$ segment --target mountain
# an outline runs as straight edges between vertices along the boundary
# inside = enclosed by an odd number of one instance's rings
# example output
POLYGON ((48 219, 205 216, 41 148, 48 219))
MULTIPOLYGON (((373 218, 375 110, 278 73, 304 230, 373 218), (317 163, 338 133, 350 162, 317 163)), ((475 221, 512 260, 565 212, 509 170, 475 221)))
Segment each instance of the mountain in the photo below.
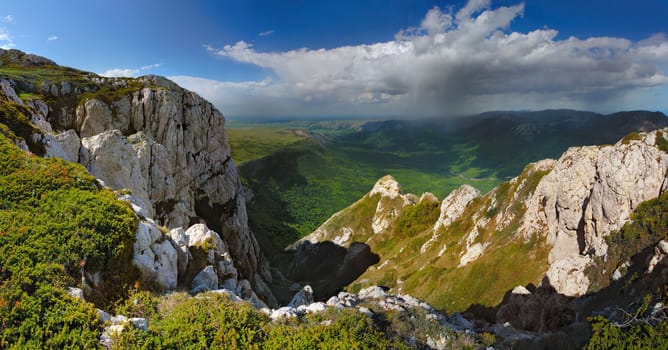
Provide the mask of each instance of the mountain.
MULTIPOLYGON (((239 270, 239 279, 248 281, 271 306, 277 304, 267 284, 272 281, 268 265, 247 223, 247 213, 241 185, 227 142, 224 117, 214 106, 197 95, 178 86, 165 78, 148 76, 136 79, 100 77, 94 74, 59 66, 49 60, 15 50, 1 50, 0 55, 0 84, 4 106, 0 120, 14 132, 23 148, 43 157, 57 157, 82 164, 94 176, 103 181, 104 185, 116 190, 123 189, 132 194, 132 202, 141 208, 142 216, 168 228, 189 227, 200 222, 222 234, 222 238, 239 270)), ((189 284, 192 276, 176 276, 174 264, 169 263, 172 279, 161 276, 167 264, 161 257, 176 254, 176 249, 158 244, 163 235, 151 234, 134 260, 147 279, 156 280, 163 289, 174 289, 179 284, 189 284)))
POLYGON ((226 348, 230 347, 275 349, 294 348, 406 348, 482 346, 494 341, 453 327, 447 317, 422 301, 407 295, 393 295, 376 286, 354 293, 339 293, 326 303, 313 301, 311 288, 285 280, 277 270, 271 270, 247 224, 246 196, 230 154, 223 115, 204 99, 161 77, 107 78, 57 65, 48 59, 14 50, 0 50, 0 261, 0 348, 226 348), (279 307, 269 285, 286 284, 293 296, 287 306, 279 307))
MULTIPOLYGON (((571 147, 557 160, 546 159, 528 165, 520 175, 484 194, 469 185, 463 185, 440 201, 431 193, 417 195, 403 193, 400 184, 391 176, 382 177, 362 199, 334 215, 316 230, 293 246, 293 259, 284 268, 288 277, 302 277, 313 286, 315 294, 327 295, 332 290, 346 285, 353 291, 371 285, 383 285, 398 293, 408 293, 424 299, 436 307, 450 311, 468 312, 470 317, 482 317, 476 310, 495 307, 509 297, 505 295, 518 286, 535 290, 536 286, 552 290, 558 295, 577 300, 605 289, 618 280, 635 264, 636 278, 639 265, 641 273, 649 274, 655 267, 647 263, 654 249, 659 262, 668 233, 668 218, 665 214, 668 184, 668 128, 629 135, 612 145, 571 147), (357 259, 347 266, 349 258, 334 266, 322 255, 335 249, 326 246, 337 246, 376 259, 357 259), (332 281, 341 269, 365 272, 332 281), (641 263, 632 263, 632 257, 645 253, 641 263), (314 273, 305 275, 298 273, 307 268, 314 273), (648 223, 639 219, 651 212, 648 223)), ((666 264, 645 284, 658 287, 660 298, 668 280, 666 264)), ((551 330, 570 325, 571 320, 552 326, 551 330)), ((575 310, 582 311, 588 303, 580 301, 575 310)), ((658 292, 646 286, 644 292, 658 292)), ((609 309, 614 301, 608 300, 609 309)))
POLYGON ((282 122, 247 124, 241 129, 233 129, 230 139, 235 149, 263 150, 262 156, 238 165, 243 182, 255 193, 254 201, 247 206, 250 214, 249 223, 257 235, 263 251, 272 259, 288 245, 310 233, 329 217, 364 195, 382 175, 392 174, 408 192, 420 193, 429 191, 442 198, 463 184, 473 185, 484 193, 522 172, 526 164, 547 158, 555 158, 572 146, 611 144, 631 132, 653 130, 668 126, 668 118, 659 112, 634 111, 603 115, 591 112, 567 110, 547 110, 534 112, 492 112, 456 119, 365 121, 343 128, 344 122, 282 122), (296 125, 307 130, 313 135, 323 135, 327 142, 317 142, 309 138, 288 144, 289 138, 267 133, 265 129, 285 132, 288 136, 296 125), (257 137, 264 137, 258 144, 257 137))
MULTIPOLYGON (((366 197, 328 221, 312 235, 296 244, 296 254, 266 257, 248 221, 258 213, 245 207, 267 194, 244 187, 231 154, 224 116, 207 101, 162 77, 110 78, 61 66, 48 59, 14 50, 0 51, 0 348, 288 348, 473 348, 546 345, 570 347, 610 340, 608 331, 624 321, 640 329, 629 341, 661 347, 652 334, 665 334, 665 308, 655 301, 665 288, 666 222, 666 130, 629 134, 615 145, 572 148, 559 161, 545 160, 529 165, 521 175, 484 195, 470 186, 461 186, 440 203, 433 194, 406 195, 393 177, 383 177, 366 197), (612 305, 631 305, 647 294, 647 305, 636 310, 643 318, 629 321, 609 310, 612 305), (587 323, 577 316, 600 312, 604 317, 587 323), (438 307, 410 295, 410 290, 438 307)), ((341 140, 299 131, 314 153, 327 149, 341 140)), ((333 123, 340 137, 363 131, 363 125, 333 123)), ((633 128, 655 117, 643 114, 618 124, 633 128)), ((250 162, 258 172, 268 172, 263 159, 250 162)), ((283 174, 303 163, 294 158, 283 174)), ((322 174, 335 167, 316 169, 322 174)))

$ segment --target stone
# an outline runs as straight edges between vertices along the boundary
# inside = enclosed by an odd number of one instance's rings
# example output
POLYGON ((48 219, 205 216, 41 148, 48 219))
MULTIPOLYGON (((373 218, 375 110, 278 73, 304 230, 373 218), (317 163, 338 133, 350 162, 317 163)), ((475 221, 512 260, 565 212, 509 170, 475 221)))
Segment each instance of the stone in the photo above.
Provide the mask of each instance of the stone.
POLYGON ((386 175, 378 180, 369 193, 369 196, 373 196, 379 193, 383 197, 394 199, 400 197, 402 193, 401 187, 397 181, 390 175, 386 175))
POLYGON ((474 328, 472 323, 462 315, 459 313, 454 313, 448 318, 447 322, 452 325, 454 329, 462 331, 466 331, 467 330, 472 331, 474 328))
POLYGON ((308 314, 311 313, 317 313, 324 312, 327 308, 326 304, 322 302, 316 302, 309 304, 300 306, 300 308, 303 307, 304 312, 308 314))
POLYGON ((79 137, 76 132, 72 129, 56 134, 55 137, 56 139, 61 146, 63 150, 65 155, 64 159, 71 162, 78 162, 79 158, 79 154, 81 146, 81 142, 79 137))
POLYGON ((584 271, 591 262, 590 258, 583 256, 576 255, 571 257, 559 260, 551 264, 546 274, 549 284, 562 294, 570 296, 576 296, 583 295, 587 292, 590 282, 584 271))
POLYGON ((358 297, 361 299, 381 299, 386 298, 387 294, 383 288, 378 286, 373 286, 363 289, 358 292, 358 297))
POLYGON ((144 280, 156 282, 163 290, 172 290, 176 288, 178 280, 178 257, 177 250, 168 238, 164 236, 155 223, 149 219, 140 221, 135 235, 136 239, 133 248, 133 255, 132 262, 140 271, 144 280))
POLYGON ((359 307, 358 311, 363 314, 369 317, 373 317, 375 315, 369 308, 365 307, 359 307))
POLYGON ((71 287, 67 287, 66 289, 68 293, 71 297, 85 301, 84 293, 82 289, 80 288, 71 287))
POLYGON ((45 148, 44 158, 58 158, 65 159, 68 157, 65 151, 54 135, 50 134, 33 134, 33 138, 38 140, 39 143, 43 144, 45 148))
POLYGON ((185 234, 187 237, 189 247, 209 247, 214 250, 216 255, 221 255, 226 252, 226 247, 219 235, 214 231, 210 229, 204 224, 196 224, 186 229, 185 234))
POLYGON ((177 267, 179 276, 183 276, 186 274, 188 263, 190 259, 189 242, 189 238, 181 227, 170 230, 166 235, 170 237, 170 241, 173 245, 175 249, 177 257, 177 267))
POLYGON ((80 157, 83 165, 88 169, 91 174, 101 179, 110 187, 116 189, 130 189, 133 195, 140 199, 147 207, 151 218, 154 214, 148 194, 146 190, 147 187, 146 180, 142 175, 142 170, 136 154, 134 150, 127 140, 119 130, 108 130, 94 136, 81 138, 83 152, 82 150, 80 157))
POLYGON ((111 315, 103 310, 99 309, 96 309, 97 313, 99 318, 102 323, 110 322, 111 324, 111 315))
POLYGON ((450 193, 441 203, 439 217, 434 226, 434 230, 435 232, 443 228, 448 226, 453 222, 458 220, 461 216, 469 203, 474 199, 480 196, 480 191, 469 185, 462 185, 450 193))
POLYGON ((595 256, 604 257, 608 251, 605 237, 628 221, 632 212, 644 201, 657 197, 667 186, 668 155, 656 146, 656 132, 638 134, 638 140, 621 140, 614 145, 601 147, 591 146, 569 148, 556 162, 552 171, 541 179, 534 193, 526 202, 527 209, 518 232, 527 238, 536 233, 546 236, 548 244, 553 245, 548 258, 550 266, 547 275, 552 285, 561 293, 573 296, 581 295, 587 291, 590 283, 583 272, 595 256))
POLYGON ((205 268, 199 273, 194 278, 191 283, 191 293, 193 294, 206 291, 214 290, 218 289, 218 278, 213 266, 210 265, 205 268))
POLYGON ((511 292, 512 294, 517 295, 530 295, 531 293, 528 289, 523 286, 516 286, 511 292))
POLYGON ((298 315, 296 309, 292 307, 282 307, 278 309, 273 311, 272 312, 270 316, 271 320, 275 322, 278 321, 292 318, 296 318, 298 315))
POLYGON ((654 253, 650 259, 648 265, 647 269, 647 273, 652 273, 658 264, 662 262, 668 255, 668 242, 665 240, 660 240, 656 245, 654 249, 654 253))
POLYGON ((134 327, 143 331, 148 331, 148 323, 146 319, 144 318, 130 318, 129 320, 130 322, 134 327))
POLYGON ((289 302, 288 306, 295 308, 301 305, 308 305, 313 303, 313 291, 310 285, 306 285, 296 294, 294 296, 290 302, 289 302))
POLYGON ((156 260, 154 264, 154 268, 156 272, 156 281, 164 290, 173 290, 176 288, 178 280, 178 255, 177 251, 172 244, 169 239, 166 239, 161 242, 156 242, 151 245, 151 250, 152 250, 156 260))
POLYGON ((113 130, 112 123, 113 116, 110 108, 105 102, 95 99, 89 99, 77 107, 76 112, 76 118, 81 137, 85 138, 97 135, 109 130, 113 130))

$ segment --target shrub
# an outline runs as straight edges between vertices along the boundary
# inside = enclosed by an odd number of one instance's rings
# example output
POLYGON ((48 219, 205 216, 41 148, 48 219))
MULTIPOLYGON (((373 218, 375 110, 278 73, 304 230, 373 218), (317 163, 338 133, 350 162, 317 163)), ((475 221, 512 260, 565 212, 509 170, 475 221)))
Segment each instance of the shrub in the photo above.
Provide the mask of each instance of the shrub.
POLYGON ((79 285, 82 267, 89 272, 99 272, 104 283, 86 290, 87 298, 104 308, 109 302, 123 297, 138 275, 130 263, 137 219, 127 203, 119 202, 111 191, 97 189, 93 178, 82 166, 57 159, 44 159, 19 150, 9 139, 0 135, 0 321, 0 347, 37 348, 89 348, 96 344, 100 329, 96 312, 93 305, 71 299, 63 287, 79 285))

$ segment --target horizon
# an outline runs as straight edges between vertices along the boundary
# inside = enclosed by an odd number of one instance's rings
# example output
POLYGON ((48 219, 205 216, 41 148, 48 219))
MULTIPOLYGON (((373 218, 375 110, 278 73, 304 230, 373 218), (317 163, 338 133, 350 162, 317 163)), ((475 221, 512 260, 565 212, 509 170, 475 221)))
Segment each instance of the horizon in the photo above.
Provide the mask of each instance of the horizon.
POLYGON ((0 48, 15 48, 52 59, 58 64, 110 76, 162 75, 207 98, 230 120, 274 118, 279 119, 347 119, 406 119, 470 115, 499 110, 575 109, 607 114, 624 110, 668 111, 668 27, 660 14, 668 12, 668 4, 659 0, 646 1, 640 6, 621 1, 563 2, 551 4, 505 0, 431 1, 425 3, 385 2, 294 3, 277 4, 261 0, 238 3, 201 2, 194 4, 143 2, 99 2, 81 5, 74 0, 36 5, 31 1, 8 1, 0 14, 0 48), (170 18, 181 25, 164 25, 170 18))

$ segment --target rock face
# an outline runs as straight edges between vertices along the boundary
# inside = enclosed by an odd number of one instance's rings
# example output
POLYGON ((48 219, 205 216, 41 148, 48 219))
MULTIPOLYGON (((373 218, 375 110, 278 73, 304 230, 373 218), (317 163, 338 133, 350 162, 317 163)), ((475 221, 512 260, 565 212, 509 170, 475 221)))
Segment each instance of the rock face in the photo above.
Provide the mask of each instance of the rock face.
MULTIPOLYGON (((512 270, 524 261, 531 261, 532 273, 499 287, 493 279, 488 286, 504 292, 519 284, 542 283, 541 287, 552 288, 565 296, 580 296, 590 291, 589 269, 595 260, 605 256, 608 248, 605 239, 612 231, 620 229, 640 203, 655 198, 668 188, 668 154, 661 142, 668 140, 668 128, 648 132, 631 134, 613 145, 576 147, 569 148, 558 160, 548 159, 529 164, 521 174, 484 195, 471 186, 464 185, 449 194, 441 203, 439 216, 431 228, 404 238, 394 224, 403 215, 406 207, 419 203, 416 196, 402 193, 400 185, 390 176, 382 177, 370 192, 358 202, 336 214, 305 239, 314 247, 328 240, 344 247, 362 240, 380 259, 381 264, 370 268, 355 281, 363 286, 376 283, 387 283, 401 293, 406 286, 400 277, 423 273, 426 280, 439 280, 444 274, 454 278, 461 278, 460 269, 493 269, 489 261, 504 262, 522 256, 510 266, 502 267, 512 270), (366 213, 374 200, 378 202, 367 229, 359 214, 366 213), (522 246, 532 247, 521 252, 516 249, 522 246), (427 270, 428 264, 440 267, 427 270), (498 251, 509 252, 500 256, 498 251), (416 241, 422 244, 415 248, 416 241)), ((412 281, 411 288, 416 288, 416 281, 412 281)), ((420 293, 410 288, 408 293, 420 293)), ((662 258, 659 251, 655 260, 662 258)))
POLYGON ((415 195, 404 195, 398 182, 391 175, 387 175, 378 180, 368 195, 370 196, 380 195, 380 200, 377 206, 372 222, 372 229, 375 234, 379 233, 387 229, 392 222, 398 217, 400 208, 405 205, 416 202, 415 195), (397 207, 396 200, 401 200, 401 204, 397 207))
POLYGON ((562 155, 551 172, 543 178, 527 203, 527 210, 519 232, 528 238, 535 233, 546 235, 548 243, 552 245, 549 257, 550 268, 547 273, 550 282, 558 291, 567 295, 580 295, 587 291, 589 282, 583 271, 591 261, 591 256, 603 256, 608 252, 604 238, 613 230, 617 230, 630 219, 630 215, 641 202, 657 197, 667 189, 668 154, 656 147, 657 138, 668 134, 664 131, 645 133, 619 141, 614 146, 600 147, 595 146, 572 148, 562 155))
POLYGON ((444 227, 448 226, 452 223, 460 218, 469 203, 474 199, 480 196, 480 191, 468 185, 462 185, 454 191, 449 194, 442 202, 440 209, 440 214, 438 220, 434 226, 434 231, 437 231, 444 227))
MULTIPOLYGON (((44 81, 39 85, 26 81, 0 80, 2 98, 23 104, 16 94, 18 90, 43 96, 48 103, 33 98, 26 106, 42 133, 35 133, 28 143, 41 145, 47 156, 55 156, 82 163, 94 175, 114 189, 129 189, 144 205, 148 217, 169 228, 188 227, 195 223, 204 222, 220 234, 242 277, 248 279, 264 299, 273 299, 266 285, 272 281, 268 265, 247 223, 247 216, 242 187, 227 142, 224 117, 212 104, 191 92, 162 77, 148 76, 136 79, 102 78, 91 73, 79 72, 77 78, 87 83, 64 81, 44 81)), ((49 60, 15 50, 1 50, 0 56, 3 60, 26 66, 44 65, 54 70, 62 69, 49 60)))

